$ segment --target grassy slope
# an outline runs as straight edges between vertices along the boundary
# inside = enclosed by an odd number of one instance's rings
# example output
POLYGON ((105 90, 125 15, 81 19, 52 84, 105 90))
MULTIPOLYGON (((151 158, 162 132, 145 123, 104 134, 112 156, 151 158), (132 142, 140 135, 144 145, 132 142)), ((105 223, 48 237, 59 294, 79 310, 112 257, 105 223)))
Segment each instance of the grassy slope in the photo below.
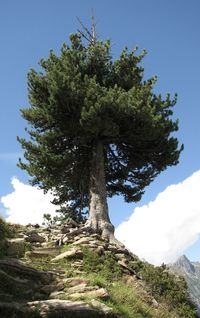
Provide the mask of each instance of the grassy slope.
MULTIPOLYGON (((164 267, 155 267, 147 263, 142 262, 138 259, 128 264, 143 278, 140 280, 133 276, 123 274, 120 266, 114 258, 114 255, 111 251, 101 256, 85 247, 84 252, 82 273, 79 274, 79 277, 87 278, 91 284, 106 288, 108 290, 110 297, 105 303, 113 308, 114 312, 119 314, 119 317, 128 318, 177 318, 181 317, 188 318, 192 318, 196 317, 194 308, 190 304, 188 300, 187 287, 183 279, 177 279, 174 275, 169 273, 164 267), (154 297, 158 303, 158 306, 152 304, 154 297)), ((73 268, 73 260, 69 261, 63 260, 56 265, 50 263, 50 258, 33 258, 30 262, 32 267, 41 270, 61 270, 65 272, 67 277, 77 276, 73 268)), ((9 230, 2 220, 0 224, 2 234, 4 229, 4 234, 1 238, 12 235, 17 232, 16 226, 14 231, 9 230)), ((70 249, 70 245, 63 247, 63 250, 70 249)), ((81 300, 87 300, 82 297, 81 300)), ((26 262, 30 260, 25 259, 26 262)))
MULTIPOLYGON (((120 314, 120 317, 127 318, 177 318, 181 317, 188 318, 192 318, 196 317, 194 307, 193 309, 188 300, 187 287, 184 280, 175 278, 175 276, 166 271, 164 267, 155 267, 147 263, 139 261, 131 265, 138 270, 138 274, 144 278, 140 280, 133 276, 123 274, 120 265, 115 261, 112 252, 102 256, 87 249, 84 249, 83 266, 83 273, 79 277, 88 278, 91 284, 106 288, 111 296, 105 303, 113 308, 115 312, 120 314), (152 300, 154 296, 158 303, 158 307, 152 304, 152 300)), ((32 259, 32 266, 38 269, 49 270, 55 270, 54 265, 50 265, 49 258, 43 259, 32 259)), ((70 277, 74 277, 73 261, 62 260, 58 263, 57 268, 66 271, 66 276, 70 277)), ((63 252, 71 247, 69 246, 63 248, 63 252)), ((89 300, 86 298, 82 297, 81 300, 89 300)))

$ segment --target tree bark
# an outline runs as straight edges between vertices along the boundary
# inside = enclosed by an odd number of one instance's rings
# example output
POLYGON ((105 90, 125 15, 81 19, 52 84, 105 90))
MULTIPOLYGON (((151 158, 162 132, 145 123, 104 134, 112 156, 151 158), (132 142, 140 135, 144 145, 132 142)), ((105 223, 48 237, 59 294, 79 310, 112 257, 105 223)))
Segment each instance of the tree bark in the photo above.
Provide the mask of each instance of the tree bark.
POLYGON ((103 238, 111 241, 115 241, 114 234, 114 227, 111 223, 108 213, 107 197, 106 188, 105 176, 104 155, 104 149, 103 144, 100 140, 93 146, 93 151, 91 163, 90 182, 90 194, 89 213, 89 217, 87 223, 87 225, 91 227, 95 232, 100 233, 103 238))

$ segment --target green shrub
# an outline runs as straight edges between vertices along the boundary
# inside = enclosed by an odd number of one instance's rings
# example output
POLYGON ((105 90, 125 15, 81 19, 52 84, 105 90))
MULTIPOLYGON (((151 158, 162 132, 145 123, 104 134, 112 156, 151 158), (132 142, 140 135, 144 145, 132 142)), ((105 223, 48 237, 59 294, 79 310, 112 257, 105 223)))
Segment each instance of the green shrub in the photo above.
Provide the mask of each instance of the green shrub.
POLYGON ((14 225, 6 222, 0 217, 0 241, 4 240, 6 238, 10 238, 15 237, 16 233, 17 233, 17 229, 18 225, 14 225))
POLYGON ((100 255, 96 252, 92 251, 88 249, 84 249, 83 254, 83 270, 87 273, 94 273, 99 274, 100 277, 102 277, 108 281, 112 282, 111 281, 119 279, 122 275, 122 271, 120 266, 116 261, 112 253, 108 253, 103 255, 100 255))
POLYGON ((5 239, 12 236, 12 232, 8 223, 6 223, 0 216, 0 258, 4 257, 6 253, 5 239))
POLYGON ((147 284, 149 289, 155 298, 159 300, 165 300, 170 307, 175 309, 181 317, 188 318, 192 318, 196 317, 196 311, 193 304, 190 302, 186 282, 184 278, 178 277, 167 270, 165 265, 159 266, 161 267, 156 267, 150 264, 141 262, 141 266, 140 273, 143 279, 147 284))

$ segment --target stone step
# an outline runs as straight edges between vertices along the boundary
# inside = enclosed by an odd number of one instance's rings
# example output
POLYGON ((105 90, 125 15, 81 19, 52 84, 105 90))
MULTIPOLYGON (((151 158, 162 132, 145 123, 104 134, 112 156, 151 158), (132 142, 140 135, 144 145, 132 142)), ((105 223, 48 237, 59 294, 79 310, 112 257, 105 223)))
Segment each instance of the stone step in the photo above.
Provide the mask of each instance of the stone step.
POLYGON ((60 248, 58 247, 53 247, 49 248, 38 248, 32 251, 28 251, 25 255, 31 258, 38 258, 43 257, 54 256, 54 257, 60 254, 60 248))
POLYGON ((51 299, 49 300, 37 301, 29 302, 28 305, 29 306, 33 309, 34 308, 40 311, 43 315, 47 314, 51 314, 54 318, 53 313, 56 317, 58 313, 63 317, 67 316, 81 318, 104 318, 102 317, 113 318, 118 316, 114 315, 111 308, 97 301, 92 301, 88 302, 78 301, 63 300, 55 299, 51 299))

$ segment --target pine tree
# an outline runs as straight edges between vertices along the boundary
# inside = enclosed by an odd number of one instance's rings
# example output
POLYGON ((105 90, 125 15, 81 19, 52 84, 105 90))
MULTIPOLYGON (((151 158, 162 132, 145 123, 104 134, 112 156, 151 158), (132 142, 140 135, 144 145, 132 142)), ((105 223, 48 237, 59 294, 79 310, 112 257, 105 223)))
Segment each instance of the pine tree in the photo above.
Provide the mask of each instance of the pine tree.
POLYGON ((139 200, 144 192, 144 188, 150 184, 158 174, 169 166, 176 165, 183 146, 179 147, 177 138, 171 134, 178 130, 178 122, 172 120, 173 113, 172 109, 176 102, 176 95, 172 100, 169 93, 165 99, 153 92, 156 76, 148 80, 143 79, 144 70, 140 63, 145 55, 145 50, 140 55, 136 55, 137 48, 130 52, 125 48, 118 59, 114 60, 111 55, 110 42, 97 40, 94 28, 91 33, 86 29, 86 34, 80 32, 70 36, 70 45, 63 44, 59 57, 50 51, 49 57, 40 61, 42 72, 37 72, 32 69, 28 75, 28 87, 30 107, 20 111, 29 124, 28 132, 30 139, 18 138, 24 150, 25 162, 19 161, 19 166, 27 171, 31 177, 31 184, 37 185, 45 191, 52 190, 56 196, 54 203, 64 206, 75 211, 89 207, 89 214, 87 225, 109 240, 114 240, 114 228, 110 221, 108 212, 107 197, 122 194, 126 202, 135 202, 139 200), (86 45, 84 37, 88 39, 86 45))

